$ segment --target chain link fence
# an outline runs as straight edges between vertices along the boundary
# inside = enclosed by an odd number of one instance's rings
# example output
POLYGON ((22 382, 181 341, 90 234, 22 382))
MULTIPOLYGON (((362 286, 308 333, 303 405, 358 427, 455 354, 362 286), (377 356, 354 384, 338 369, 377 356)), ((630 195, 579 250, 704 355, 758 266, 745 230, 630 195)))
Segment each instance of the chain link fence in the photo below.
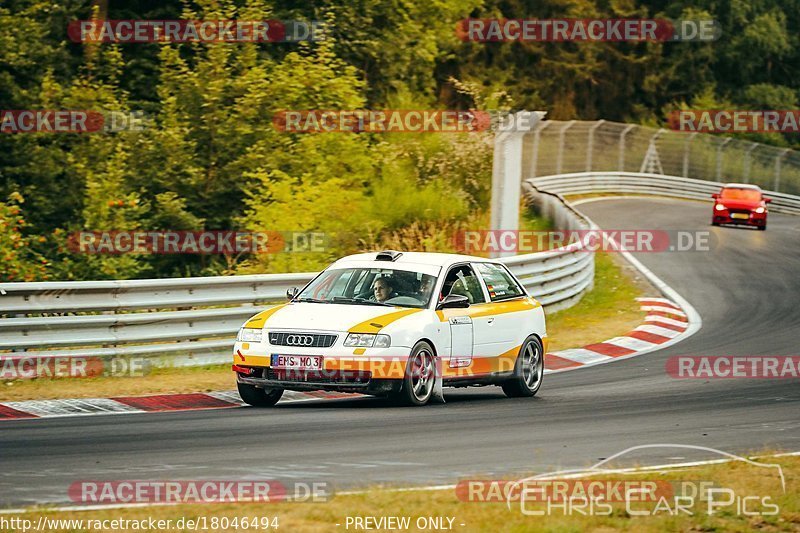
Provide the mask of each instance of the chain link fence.
POLYGON ((524 179, 540 176, 595 171, 643 172, 670 175, 719 182, 740 182, 756 184, 765 189, 796 195, 800 194, 800 152, 794 150, 710 134, 679 132, 636 125, 603 121, 563 121, 548 120, 539 122, 535 128, 524 136, 522 174, 524 179))

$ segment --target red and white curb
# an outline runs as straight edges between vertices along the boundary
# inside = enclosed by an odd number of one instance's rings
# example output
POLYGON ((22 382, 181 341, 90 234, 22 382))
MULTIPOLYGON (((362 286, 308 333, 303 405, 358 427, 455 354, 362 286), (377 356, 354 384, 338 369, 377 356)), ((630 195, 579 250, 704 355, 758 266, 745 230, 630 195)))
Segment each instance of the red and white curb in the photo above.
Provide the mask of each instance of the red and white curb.
MULTIPOLYGON (((244 405, 236 390, 204 393, 172 394, 102 398, 68 399, 7 402, 0 403, 0 420, 82 416, 106 414, 122 414, 228 408, 244 405)), ((641 309, 648 312, 643 324, 626 335, 580 348, 548 353, 545 358, 546 373, 561 372, 608 362, 649 352, 677 341, 686 333, 689 323, 686 313, 676 304, 669 300, 661 298, 640 298, 641 309)), ((324 399, 352 398, 362 396, 357 394, 316 391, 312 392, 300 392, 286 391, 280 403, 288 403, 324 399)))
POLYGON ((689 318, 682 308, 670 300, 663 298, 639 298, 641 309, 647 311, 644 323, 625 335, 579 348, 565 350, 546 354, 545 363, 546 373, 560 372, 593 365, 600 364, 647 353, 674 343, 686 336, 690 326, 689 318))
MULTIPOLYGON (((10 419, 52 418, 108 414, 121 414, 229 408, 245 405, 240 399, 237 390, 203 393, 171 394, 106 398, 93 398, 25 401, 0 403, 0 420, 10 419)), ((347 398, 361 396, 353 394, 317 391, 305 393, 286 391, 280 403, 288 403, 311 400, 347 398)))

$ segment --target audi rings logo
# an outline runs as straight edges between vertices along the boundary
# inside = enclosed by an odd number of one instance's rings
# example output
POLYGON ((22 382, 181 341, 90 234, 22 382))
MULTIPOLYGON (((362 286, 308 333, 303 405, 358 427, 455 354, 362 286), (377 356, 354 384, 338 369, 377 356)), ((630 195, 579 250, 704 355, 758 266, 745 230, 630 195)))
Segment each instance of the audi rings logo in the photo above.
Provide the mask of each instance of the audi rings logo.
POLYGON ((309 335, 288 335, 285 339, 286 344, 292 346, 310 346, 313 344, 314 340, 313 336, 309 335))

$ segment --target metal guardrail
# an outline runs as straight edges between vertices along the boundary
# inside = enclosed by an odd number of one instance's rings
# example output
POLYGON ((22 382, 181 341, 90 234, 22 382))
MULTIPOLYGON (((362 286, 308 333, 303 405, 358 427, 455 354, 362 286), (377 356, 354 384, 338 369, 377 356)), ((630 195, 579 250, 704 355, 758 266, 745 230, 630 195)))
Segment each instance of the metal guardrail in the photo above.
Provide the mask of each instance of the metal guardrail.
MULTIPOLYGON (((98 357, 143 356, 156 358, 159 366, 203 364, 227 361, 230 356, 234 337, 242 323, 273 301, 285 300, 286 288, 307 284, 316 273, 295 273, 176 279, 70 282, 0 283, 0 332, 0 350, 13 351, 4 355, 47 356, 93 356, 98 357)), ((517 256, 503 260, 520 279, 524 286, 546 306, 569 306, 592 284, 594 268, 593 255, 574 246, 566 249, 517 256)), ((572 221, 583 226, 586 222, 572 221)))
MULTIPOLYGON (((46 356, 50 355, 112 357, 142 356, 155 358, 158 365, 188 366, 228 361, 236 331, 245 320, 272 302, 284 299, 287 287, 305 285, 316 273, 279 274, 148 280, 20 283, 0 283, 0 346, 0 351, 11 352, 4 355, 46 356)), ((523 189, 528 199, 560 229, 590 229, 590 223, 563 199, 563 195, 607 192, 656 195, 705 200, 720 187, 720 183, 656 174, 613 172, 585 172, 532 178, 523 182, 523 189)), ((561 249, 498 259, 517 275, 527 290, 551 310, 570 307, 592 286, 594 274, 594 256, 576 243, 561 249)), ((765 191, 773 200, 770 210, 800 215, 800 197, 765 191)))
MULTIPOLYGON (((655 195, 692 199, 702 199, 710 202, 710 195, 720 190, 723 183, 657 174, 618 172, 582 172, 532 178, 525 181, 540 189, 563 195, 598 193, 621 193, 655 195)), ((769 207, 770 211, 792 214, 800 214, 800 197, 773 191, 765 190, 764 195, 773 199, 769 207)))

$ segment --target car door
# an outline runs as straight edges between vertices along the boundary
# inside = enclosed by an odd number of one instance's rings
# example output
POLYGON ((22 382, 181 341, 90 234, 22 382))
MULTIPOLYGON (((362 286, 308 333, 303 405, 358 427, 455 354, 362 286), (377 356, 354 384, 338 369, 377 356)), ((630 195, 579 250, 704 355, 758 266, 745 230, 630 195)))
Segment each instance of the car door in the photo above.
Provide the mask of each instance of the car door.
POLYGON ((529 302, 524 290, 502 264, 478 262, 472 264, 478 273, 484 285, 490 302, 485 305, 487 321, 485 331, 477 326, 475 336, 486 335, 487 341, 496 355, 508 354, 510 358, 519 347, 519 338, 524 337, 523 330, 526 322, 524 313, 528 312, 533 305, 529 302))
MULTIPOLYGON (((462 368, 471 366, 474 354, 475 342, 473 319, 471 315, 471 307, 466 308, 453 308, 441 310, 443 318, 448 321, 450 332, 450 339, 449 368, 462 368)), ((477 277, 471 266, 467 264, 460 264, 450 268, 444 280, 441 291, 440 299, 451 294, 460 294, 468 297, 471 306, 476 297, 481 301, 485 300, 477 277)))

